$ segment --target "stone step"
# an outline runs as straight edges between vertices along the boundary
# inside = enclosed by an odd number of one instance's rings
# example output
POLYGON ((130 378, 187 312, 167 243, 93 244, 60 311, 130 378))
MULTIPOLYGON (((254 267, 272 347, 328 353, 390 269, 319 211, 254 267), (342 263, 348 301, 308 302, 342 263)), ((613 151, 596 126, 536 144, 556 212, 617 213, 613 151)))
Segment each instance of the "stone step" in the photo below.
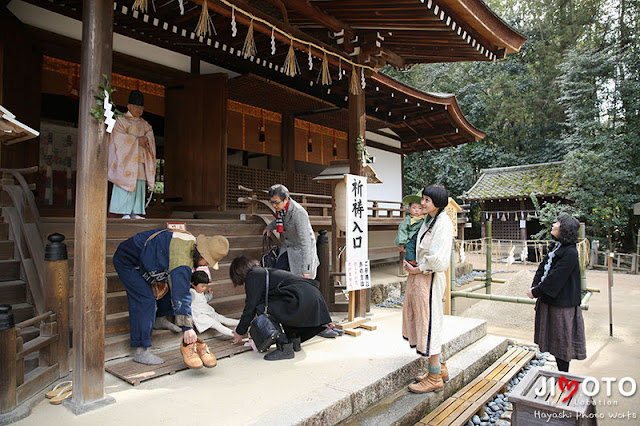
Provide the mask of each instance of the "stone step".
POLYGON ((508 342, 506 338, 492 335, 488 335, 447 359, 447 366, 450 377, 449 382, 445 383, 444 391, 439 393, 415 394, 408 391, 406 386, 412 382, 411 378, 393 394, 381 400, 367 410, 340 423, 341 425, 360 426, 413 425, 438 406, 445 400, 469 383, 507 351, 508 342))
MULTIPOLYGON (((280 424, 279 419, 287 419, 285 424, 333 424, 349 421, 402 389, 406 392, 406 387, 416 375, 426 369, 427 358, 419 356, 398 336, 401 317, 396 310, 376 310, 377 315, 395 315, 398 320, 397 326, 390 329, 380 328, 372 332, 363 331, 357 338, 341 337, 340 344, 351 346, 340 350, 361 354, 359 367, 352 371, 347 371, 329 385, 314 388, 307 394, 299 394, 295 401, 291 401, 285 406, 276 407, 260 417, 256 424, 280 424), (382 342, 397 341, 397 345, 389 353, 390 347, 385 348, 385 357, 382 359, 377 356, 380 349, 375 346, 382 342)), ((507 343, 505 339, 496 342, 493 337, 486 339, 487 322, 483 320, 458 317, 444 316, 444 336, 443 351, 445 358, 451 360, 468 347, 476 347, 491 346, 497 355, 486 364, 486 367, 506 351, 507 343)), ((462 356, 460 361, 452 362, 452 378, 450 388, 463 382, 464 371, 473 367, 463 367, 466 357, 462 356)), ((476 359, 468 363, 479 369, 476 364, 485 365, 482 360, 476 359)), ((335 359, 336 369, 340 368, 340 360, 335 359)), ((420 399, 426 399, 423 394, 420 399)))

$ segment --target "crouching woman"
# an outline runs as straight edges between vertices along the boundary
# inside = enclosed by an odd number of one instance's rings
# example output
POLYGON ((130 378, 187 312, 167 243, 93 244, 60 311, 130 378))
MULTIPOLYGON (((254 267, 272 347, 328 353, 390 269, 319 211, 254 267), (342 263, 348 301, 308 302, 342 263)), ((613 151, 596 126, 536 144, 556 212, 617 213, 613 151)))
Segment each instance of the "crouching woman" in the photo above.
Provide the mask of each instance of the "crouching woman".
POLYGON ((277 360, 294 358, 294 352, 301 351, 300 344, 320 333, 331 320, 327 306, 319 290, 318 282, 283 270, 260 267, 257 261, 246 256, 242 255, 233 260, 230 267, 230 277, 235 287, 244 285, 246 296, 244 309, 239 323, 234 332, 234 342, 239 343, 246 336, 251 322, 256 315, 264 312, 267 274, 269 275, 268 313, 273 320, 281 324, 285 333, 281 340, 276 343, 277 349, 265 355, 264 360, 277 360))

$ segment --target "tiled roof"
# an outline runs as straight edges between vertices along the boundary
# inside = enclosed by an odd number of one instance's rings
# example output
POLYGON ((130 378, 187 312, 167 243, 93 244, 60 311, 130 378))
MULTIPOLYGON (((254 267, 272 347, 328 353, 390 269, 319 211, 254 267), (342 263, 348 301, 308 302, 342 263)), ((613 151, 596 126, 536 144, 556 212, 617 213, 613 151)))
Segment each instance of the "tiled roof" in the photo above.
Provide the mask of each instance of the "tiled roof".
POLYGON ((481 170, 481 175, 477 182, 463 195, 463 199, 468 201, 528 196, 532 194, 540 196, 566 196, 573 183, 563 177, 563 161, 557 162, 488 169, 481 170))

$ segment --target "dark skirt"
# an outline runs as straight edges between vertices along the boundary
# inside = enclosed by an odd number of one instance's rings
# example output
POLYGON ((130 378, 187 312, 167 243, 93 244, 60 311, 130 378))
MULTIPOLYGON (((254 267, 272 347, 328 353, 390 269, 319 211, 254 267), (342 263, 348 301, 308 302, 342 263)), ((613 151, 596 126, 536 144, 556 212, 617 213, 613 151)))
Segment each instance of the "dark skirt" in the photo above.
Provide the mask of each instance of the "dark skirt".
POLYGON ((568 361, 574 359, 583 361, 586 357, 586 346, 583 317, 580 306, 566 307, 559 307, 546 304, 537 299, 536 308, 534 342, 539 345, 541 351, 550 353, 561 360, 568 361))

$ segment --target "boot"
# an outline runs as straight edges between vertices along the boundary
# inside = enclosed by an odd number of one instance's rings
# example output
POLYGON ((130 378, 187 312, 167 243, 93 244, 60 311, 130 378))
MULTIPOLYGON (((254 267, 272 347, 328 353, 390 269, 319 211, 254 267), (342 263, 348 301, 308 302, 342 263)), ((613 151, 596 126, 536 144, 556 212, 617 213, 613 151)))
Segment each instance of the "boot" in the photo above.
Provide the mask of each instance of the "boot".
POLYGON ((443 390, 444 384, 442 378, 442 374, 438 374, 428 373, 426 378, 418 383, 411 384, 407 387, 410 392, 417 393, 439 392, 443 390))
POLYGON ((301 351, 301 339, 300 337, 290 338, 290 343, 292 343, 294 352, 298 352, 301 351))
POLYGON ((206 343, 204 343, 199 337, 196 342, 196 351, 202 362, 205 367, 209 368, 216 367, 217 363, 216 357, 211 353, 206 343))
POLYGON ((294 357, 293 343, 285 343, 283 344, 277 343, 277 349, 265 355, 264 358, 266 360, 276 360, 293 359, 294 357))
MULTIPOLYGON (((448 382, 449 380, 449 374, 446 365, 446 363, 441 363, 441 373, 443 382, 448 382)), ((415 377, 415 382, 417 383, 423 380, 427 377, 427 373, 423 375, 419 375, 415 377)))
POLYGON ((183 341, 180 346, 181 353, 183 357, 184 362, 188 368, 198 369, 203 367, 203 363, 200 357, 196 351, 196 344, 194 343, 187 345, 183 341))

